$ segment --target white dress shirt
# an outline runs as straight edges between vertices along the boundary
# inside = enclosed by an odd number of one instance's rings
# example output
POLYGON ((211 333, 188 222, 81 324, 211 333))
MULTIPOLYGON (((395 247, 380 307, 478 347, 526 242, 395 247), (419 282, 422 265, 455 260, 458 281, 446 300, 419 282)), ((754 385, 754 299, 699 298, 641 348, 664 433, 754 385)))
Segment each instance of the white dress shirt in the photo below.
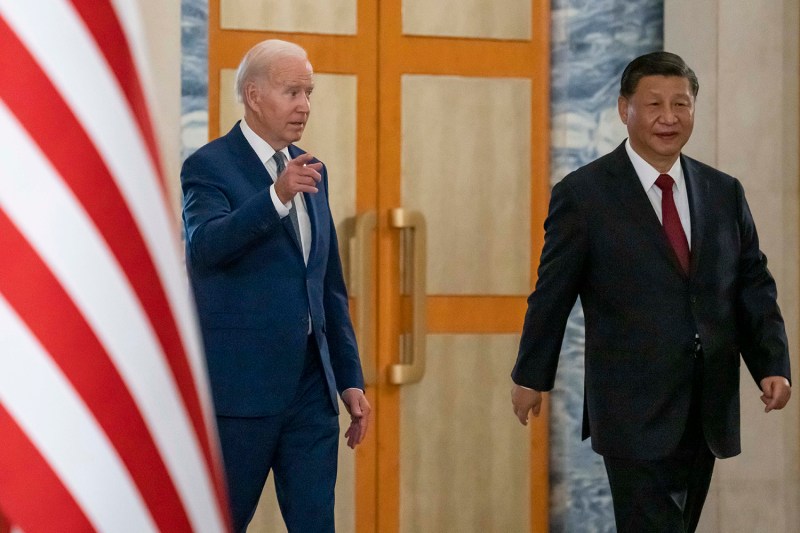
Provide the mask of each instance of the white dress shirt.
MULTIPOLYGON (((240 127, 244 136, 266 168, 273 180, 277 179, 277 164, 273 158, 276 151, 264 140, 250 128, 245 119, 241 119, 240 127)), ((308 213, 302 193, 298 193, 294 196, 304 260, 307 265, 312 238, 308 213)), ((280 201, 273 183, 270 187, 270 195, 277 212, 281 218, 288 216, 291 202, 284 203, 280 201)), ((287 162, 292 159, 286 146, 281 151, 284 155, 287 162)))
MULTIPOLYGON (((630 141, 626 140, 625 147, 631 161, 639 179, 659 219, 663 225, 662 212, 662 190, 654 184, 661 173, 643 159, 630 145, 630 141)), ((674 202, 691 251, 691 222, 687 189, 679 157, 667 173, 672 177, 675 183, 673 187, 674 202)))

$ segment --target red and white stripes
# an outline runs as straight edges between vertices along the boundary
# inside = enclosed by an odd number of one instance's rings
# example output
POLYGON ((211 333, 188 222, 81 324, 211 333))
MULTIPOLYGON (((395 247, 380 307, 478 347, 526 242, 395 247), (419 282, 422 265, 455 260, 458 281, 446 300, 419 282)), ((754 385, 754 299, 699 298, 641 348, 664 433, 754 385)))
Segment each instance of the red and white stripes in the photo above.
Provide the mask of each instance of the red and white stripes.
POLYGON ((0 508, 11 523, 25 531, 227 531, 224 493, 203 360, 180 257, 177 230, 169 210, 140 70, 145 66, 135 0, 0 0, 0 181, 0 440, 0 508))

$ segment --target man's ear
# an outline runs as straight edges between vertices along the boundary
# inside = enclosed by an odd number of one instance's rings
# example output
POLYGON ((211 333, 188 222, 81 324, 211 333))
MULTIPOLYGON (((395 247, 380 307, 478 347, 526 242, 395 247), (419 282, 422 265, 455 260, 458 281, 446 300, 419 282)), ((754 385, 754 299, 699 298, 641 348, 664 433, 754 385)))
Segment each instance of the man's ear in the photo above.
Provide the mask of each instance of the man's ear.
POLYGON ((618 112, 621 120, 623 124, 627 125, 628 117, 628 99, 622 96, 618 96, 618 112))
POLYGON ((245 98, 244 105, 254 110, 258 109, 258 105, 257 105, 260 100, 260 92, 257 84, 250 80, 245 86, 244 94, 245 98))

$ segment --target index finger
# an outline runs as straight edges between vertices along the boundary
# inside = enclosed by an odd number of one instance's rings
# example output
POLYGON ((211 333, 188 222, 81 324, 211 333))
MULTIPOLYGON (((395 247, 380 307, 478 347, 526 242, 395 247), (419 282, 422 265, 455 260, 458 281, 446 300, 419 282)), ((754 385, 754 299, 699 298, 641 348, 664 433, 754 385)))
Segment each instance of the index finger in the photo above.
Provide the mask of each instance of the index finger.
POLYGON ((773 390, 773 398, 770 404, 771 409, 779 410, 784 408, 788 402, 790 398, 791 394, 791 389, 787 387, 776 385, 773 390))
POLYGON ((316 182, 321 181, 321 177, 320 172, 323 166, 322 162, 318 161, 311 163, 309 162, 314 159, 314 156, 308 153, 304 153, 289 161, 288 165, 296 167, 299 174, 310 177, 316 182))
POLYGON ((311 154, 306 152, 306 153, 301 154, 291 160, 288 164, 290 165, 295 164, 293 165, 303 166, 309 163, 315 157, 311 154))
POLYGON ((359 420, 360 433, 359 442, 363 441, 366 435, 368 429, 369 423, 369 422, 368 418, 364 417, 359 420))
POLYGON ((515 407, 514 412, 522 425, 527 425, 528 421, 528 416, 529 408, 519 408, 515 407))
POLYGON ((766 396, 765 404, 765 412, 769 412, 777 407, 779 400, 780 399, 776 396, 766 396))
POLYGON ((350 424, 345 434, 348 440, 347 445, 351 448, 355 448, 363 439, 366 433, 366 424, 365 419, 361 418, 357 419, 353 419, 350 424))

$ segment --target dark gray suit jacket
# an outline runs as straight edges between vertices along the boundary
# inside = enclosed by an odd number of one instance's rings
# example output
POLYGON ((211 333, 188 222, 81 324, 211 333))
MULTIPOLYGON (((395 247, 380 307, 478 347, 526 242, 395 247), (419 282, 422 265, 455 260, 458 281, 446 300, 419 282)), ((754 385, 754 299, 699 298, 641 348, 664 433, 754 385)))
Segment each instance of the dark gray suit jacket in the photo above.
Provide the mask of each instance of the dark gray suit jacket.
POLYGON ((518 358, 511 377, 517 383, 543 392, 552 389, 566 321, 577 297, 582 300, 586 329, 584 438, 591 435, 593 449, 603 455, 648 460, 663 457, 675 449, 686 425, 690 404, 695 334, 699 334, 703 347, 702 426, 711 451, 720 458, 740 453, 739 368, 741 355, 756 382, 770 375, 790 376, 788 345, 774 281, 759 246, 757 233, 740 181, 693 159, 680 156, 689 195, 691 223, 691 264, 688 278, 683 272, 622 144, 613 152, 573 172, 554 187, 545 228, 546 232, 535 291, 530 295, 518 358))

